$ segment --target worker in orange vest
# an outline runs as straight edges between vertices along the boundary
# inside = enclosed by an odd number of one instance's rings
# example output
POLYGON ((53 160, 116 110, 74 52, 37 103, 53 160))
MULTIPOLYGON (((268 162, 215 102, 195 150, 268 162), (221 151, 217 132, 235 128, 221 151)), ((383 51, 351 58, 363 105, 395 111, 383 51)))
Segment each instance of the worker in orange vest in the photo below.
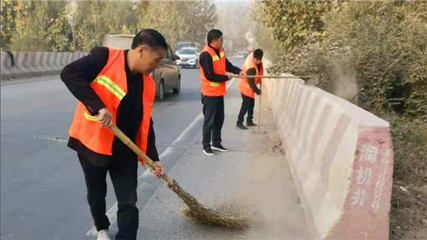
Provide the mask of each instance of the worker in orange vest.
POLYGON ((155 137, 151 115, 152 105, 155 95, 155 83, 149 74, 156 68, 163 57, 167 46, 165 39, 160 33, 152 29, 145 29, 134 36, 131 49, 123 50, 104 47, 96 47, 91 50, 90 54, 66 66, 61 73, 61 78, 72 94, 79 100, 69 132, 70 136, 68 146, 76 151, 84 173, 87 189, 87 198, 95 225, 98 231, 98 240, 105 239, 110 239, 108 231, 110 223, 106 215, 106 204, 105 199, 107 190, 106 177, 108 171, 112 181, 118 203, 117 221, 118 227, 117 239, 136 239, 137 234, 139 213, 136 206, 137 198, 137 177, 138 159, 143 164, 143 160, 139 158, 108 129, 107 125, 115 124, 132 140, 138 145, 141 150, 155 162, 155 169, 151 169, 152 173, 158 177, 163 176, 163 168, 160 162, 155 144, 155 137))
POLYGON ((208 32, 207 39, 207 44, 201 52, 199 59, 201 84, 201 92, 202 98, 204 119, 203 128, 203 152, 209 156, 213 156, 214 154, 213 150, 223 152, 229 151, 222 144, 221 131, 224 120, 224 96, 226 93, 226 86, 225 82, 231 79, 230 75, 226 75, 226 72, 231 72, 237 74, 241 74, 241 69, 231 64, 226 57, 223 48, 223 35, 221 31, 216 29, 213 29, 208 32))
MULTIPOLYGON (((243 125, 244 117, 247 112, 248 114, 246 123, 248 127, 257 126, 253 121, 253 112, 255 103, 254 94, 261 95, 261 90, 256 85, 261 83, 261 78, 245 77, 244 78, 240 78, 238 86, 241 93, 242 99, 242 103, 237 122, 237 127, 246 131, 247 127, 243 125)), ((262 62, 263 52, 261 49, 256 49, 253 53, 249 54, 244 63, 242 67, 242 71, 248 76, 252 75, 263 76, 264 71, 262 62)))

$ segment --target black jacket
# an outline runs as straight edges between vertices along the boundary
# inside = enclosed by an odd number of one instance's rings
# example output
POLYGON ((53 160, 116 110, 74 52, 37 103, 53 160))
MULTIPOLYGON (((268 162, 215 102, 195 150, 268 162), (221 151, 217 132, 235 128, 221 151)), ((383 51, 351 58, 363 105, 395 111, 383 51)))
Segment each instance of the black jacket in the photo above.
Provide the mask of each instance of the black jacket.
MULTIPOLYGON (((212 58, 208 52, 204 52, 200 54, 199 58, 199 62, 204 72, 205 76, 209 81, 216 82, 224 82, 228 80, 228 77, 225 75, 214 74, 213 67, 212 58)), ((241 72, 241 68, 236 67, 232 64, 226 58, 226 71, 238 74, 241 72)), ((219 58, 219 51, 218 51, 214 48, 210 46, 208 47, 212 48, 215 51, 219 58)))

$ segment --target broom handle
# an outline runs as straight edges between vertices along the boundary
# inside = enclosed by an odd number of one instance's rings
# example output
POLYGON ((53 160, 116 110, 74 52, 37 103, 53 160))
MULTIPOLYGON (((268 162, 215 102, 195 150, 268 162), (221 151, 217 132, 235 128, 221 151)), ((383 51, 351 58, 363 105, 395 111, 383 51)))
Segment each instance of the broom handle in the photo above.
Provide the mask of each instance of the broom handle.
MULTIPOLYGON (((258 125, 257 129, 258 131, 260 130, 261 120, 261 113, 262 109, 261 104, 262 103, 261 100, 262 96, 261 95, 257 96, 259 97, 259 106, 258 121, 258 125)), ((260 84, 260 90, 262 95, 262 80, 260 84)))
MULTIPOLYGON (((147 155, 142 152, 137 145, 130 140, 116 125, 112 124, 111 123, 108 127, 114 134, 117 137, 135 153, 145 161, 151 168, 156 169, 156 166, 154 165, 154 161, 150 159, 147 155)), ((164 173, 162 177, 168 183, 173 185, 173 180, 168 176, 164 173)))
MULTIPOLYGON (((274 78, 278 79, 283 78, 281 79, 286 78, 311 78, 308 76, 280 76, 264 75, 246 75, 246 77, 255 78, 274 78)), ((228 75, 232 78, 240 78, 240 76, 238 75, 228 75)))
MULTIPOLYGON (((205 213, 211 213, 212 211, 201 204, 192 196, 181 187, 176 181, 172 179, 164 173, 162 177, 168 184, 168 186, 172 191, 176 193, 179 198, 181 198, 188 207, 193 210, 201 211, 205 213)), ((114 134, 117 137, 148 164, 151 168, 156 169, 153 161, 145 154, 114 124, 110 124, 108 127, 114 134)))

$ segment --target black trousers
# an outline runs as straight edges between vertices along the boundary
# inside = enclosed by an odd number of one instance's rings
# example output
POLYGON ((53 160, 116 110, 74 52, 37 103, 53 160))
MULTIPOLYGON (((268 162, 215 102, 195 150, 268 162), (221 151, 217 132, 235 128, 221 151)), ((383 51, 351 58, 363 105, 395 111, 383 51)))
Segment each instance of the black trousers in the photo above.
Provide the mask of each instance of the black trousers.
POLYGON ((116 239, 136 239, 139 224, 138 220, 139 214, 136 206, 137 198, 137 172, 138 162, 136 158, 121 158, 113 156, 106 166, 98 166, 88 160, 79 154, 78 156, 84 172, 87 189, 87 198, 90 208, 91 213, 98 231, 109 228, 110 223, 106 215, 106 203, 105 199, 107 191, 106 176, 108 171, 114 187, 118 204, 117 221, 119 231, 116 236, 116 239))
POLYGON ((205 96, 202 95, 203 111, 204 116, 203 131, 203 148, 210 147, 211 145, 211 140, 213 145, 221 143, 221 130, 223 125, 224 119, 224 96, 215 97, 205 96))
POLYGON ((240 111, 238 117, 237 123, 239 124, 243 124, 244 119, 244 115, 245 115, 247 111, 248 114, 247 119, 247 123, 252 123, 253 121, 253 114, 255 102, 255 99, 253 98, 248 97, 243 94, 241 94, 242 98, 242 103, 240 111))

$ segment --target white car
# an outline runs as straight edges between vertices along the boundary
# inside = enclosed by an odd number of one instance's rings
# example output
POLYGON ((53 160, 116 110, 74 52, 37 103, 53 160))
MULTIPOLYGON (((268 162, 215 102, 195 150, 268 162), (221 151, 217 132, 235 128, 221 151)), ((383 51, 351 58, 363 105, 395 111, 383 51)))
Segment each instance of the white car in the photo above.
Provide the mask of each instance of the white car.
POLYGON ((184 67, 188 66, 190 67, 197 68, 198 66, 198 52, 197 48, 191 47, 186 47, 177 51, 177 56, 180 58, 176 60, 176 63, 180 66, 184 67))

